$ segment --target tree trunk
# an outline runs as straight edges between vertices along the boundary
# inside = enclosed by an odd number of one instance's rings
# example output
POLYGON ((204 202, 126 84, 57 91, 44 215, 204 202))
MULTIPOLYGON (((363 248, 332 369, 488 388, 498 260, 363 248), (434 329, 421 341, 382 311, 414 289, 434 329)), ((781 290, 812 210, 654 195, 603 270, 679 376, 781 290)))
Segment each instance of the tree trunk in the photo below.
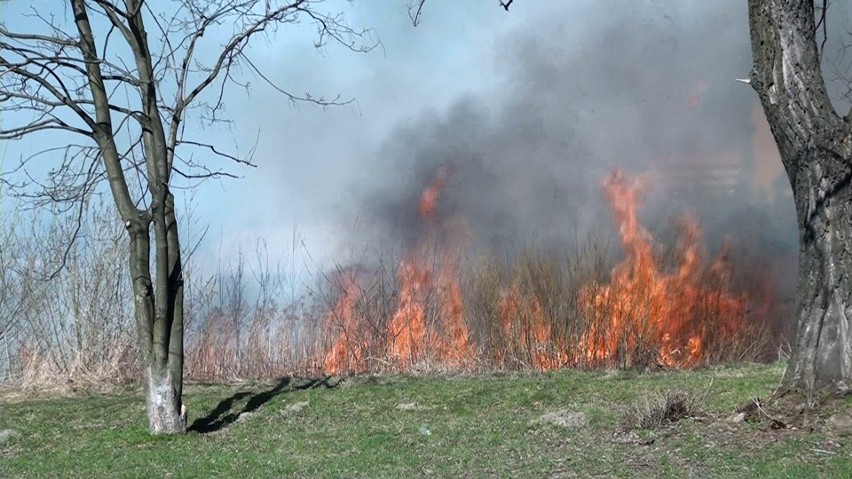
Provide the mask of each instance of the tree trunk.
POLYGON ((754 61, 751 83, 759 96, 793 190, 798 220, 800 248, 797 294, 797 325, 793 352, 784 378, 783 389, 800 389, 808 392, 828 386, 846 388, 852 385, 852 279, 852 187, 852 126, 847 118, 840 118, 832 107, 825 88, 816 41, 813 0, 749 0, 749 13, 754 61))
POLYGON ((797 326, 794 348, 784 379, 784 386, 810 391, 826 386, 852 387, 852 322, 852 282, 852 191, 849 186, 852 175, 852 156, 847 152, 842 157, 826 158, 826 153, 820 154, 824 158, 810 161, 807 169, 801 172, 794 187, 794 196, 799 217, 800 265, 797 296, 797 326))
POLYGON ((138 342, 150 434, 172 434, 186 432, 186 411, 181 402, 182 389, 183 337, 182 279, 180 275, 180 263, 178 254, 176 274, 156 278, 158 282, 165 282, 166 295, 157 301, 166 301, 169 305, 166 319, 170 326, 171 335, 155 334, 155 303, 154 290, 150 274, 150 238, 147 218, 141 217, 137 220, 129 222, 128 229, 130 236, 130 266, 133 282, 135 316, 137 324, 138 342))
MULTIPOLYGON (((174 383, 177 399, 179 403, 182 396, 182 382, 184 366, 184 285, 182 273, 182 261, 180 253, 180 246, 174 201, 174 196, 169 192, 166 202, 165 217, 167 230, 166 239, 168 245, 169 279, 170 305, 169 310, 171 317, 171 325, 169 339, 167 365, 174 383)), ((186 414, 185 408, 181 414, 186 414)))
POLYGON ((185 415, 179 391, 180 379, 176 381, 170 368, 157 365, 147 365, 144 370, 145 391, 149 431, 152 435, 163 434, 177 434, 186 432, 185 415))

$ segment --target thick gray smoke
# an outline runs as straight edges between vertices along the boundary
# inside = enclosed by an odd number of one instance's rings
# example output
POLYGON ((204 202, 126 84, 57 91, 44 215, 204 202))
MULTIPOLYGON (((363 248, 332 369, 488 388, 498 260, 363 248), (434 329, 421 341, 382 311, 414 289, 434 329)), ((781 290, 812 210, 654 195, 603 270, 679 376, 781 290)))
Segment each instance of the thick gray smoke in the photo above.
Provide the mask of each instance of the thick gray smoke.
POLYGON ((582 29, 570 28, 578 22, 559 16, 559 7, 504 38, 495 39, 494 61, 505 74, 497 94, 466 96, 447 111, 426 113, 393 131, 377 155, 378 188, 362 192, 359 207, 369 224, 380 226, 393 237, 409 241, 419 234, 416 205, 423 188, 431 182, 441 164, 450 166, 450 172, 438 216, 459 215, 465 219, 477 244, 502 250, 529 247, 555 247, 585 236, 593 227, 612 232, 610 211, 600 192, 600 182, 609 169, 620 168, 629 173, 644 173, 654 168, 664 181, 678 171, 680 162, 697 157, 713 159, 733 152, 743 160, 737 190, 710 205, 701 191, 676 197, 660 184, 651 183, 642 216, 654 227, 663 227, 673 216, 689 210, 700 216, 709 242, 716 247, 725 236, 751 237, 754 242, 772 242, 778 255, 795 248, 796 234, 791 201, 787 198, 770 202, 753 186, 755 93, 747 86, 734 80, 748 75, 751 63, 746 6, 741 0, 719 0, 700 4, 671 1, 591 2, 582 29))

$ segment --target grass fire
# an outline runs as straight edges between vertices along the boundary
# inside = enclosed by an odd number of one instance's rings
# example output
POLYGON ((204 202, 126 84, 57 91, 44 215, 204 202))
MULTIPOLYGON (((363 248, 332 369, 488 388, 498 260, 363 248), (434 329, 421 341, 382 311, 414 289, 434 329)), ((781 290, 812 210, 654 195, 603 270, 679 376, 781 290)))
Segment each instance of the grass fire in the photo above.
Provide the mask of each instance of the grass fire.
POLYGON ((464 249, 470 235, 462 218, 446 221, 438 216, 440 202, 451 170, 444 165, 421 193, 416 214, 419 218, 418 240, 399 263, 392 281, 395 287, 390 303, 380 294, 387 289, 363 268, 343 268, 331 277, 335 298, 326 316, 324 331, 329 335, 321 362, 322 370, 330 375, 383 371, 513 369, 551 370, 566 367, 645 367, 686 368, 728 360, 744 354, 760 355, 766 352, 759 338, 766 337, 772 293, 751 294, 746 290, 735 291, 728 248, 724 248, 713 258, 708 260, 697 219, 687 216, 680 217, 674 250, 665 258, 666 245, 655 240, 638 218, 644 186, 642 180, 614 170, 602 181, 602 189, 616 223, 621 249, 621 260, 609 267, 605 252, 590 247, 569 260, 533 254, 519 255, 508 267, 487 259, 472 267, 464 249))

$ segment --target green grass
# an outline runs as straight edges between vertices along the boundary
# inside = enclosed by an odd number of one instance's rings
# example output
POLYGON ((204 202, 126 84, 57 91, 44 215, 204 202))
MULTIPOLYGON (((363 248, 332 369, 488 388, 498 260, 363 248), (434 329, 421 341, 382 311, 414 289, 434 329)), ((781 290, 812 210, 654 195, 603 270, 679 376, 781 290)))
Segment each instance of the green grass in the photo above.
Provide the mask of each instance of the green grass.
POLYGON ((189 387, 185 395, 192 423, 219 407, 217 416, 201 422, 214 431, 175 437, 151 437, 147 434, 143 403, 138 391, 109 396, 14 400, 2 404, 2 427, 16 430, 20 434, 1 446, 0 477, 185 477, 325 477, 329 478, 448 477, 852 477, 849 439, 799 431, 771 431, 750 423, 733 424, 724 420, 736 406, 752 395, 766 396, 781 377, 781 365, 770 365, 668 373, 598 372, 562 371, 540 375, 517 374, 440 378, 386 377, 349 380, 336 387, 298 388, 305 383, 297 381, 275 391, 273 385, 189 387), (685 420, 658 430, 638 432, 638 441, 616 441, 621 411, 644 394, 676 388, 706 389, 713 382, 707 398, 708 419, 685 420), (587 413, 588 425, 572 429, 529 424, 543 414, 561 409, 587 413), (397 405, 416 401, 420 409, 400 410, 397 405), (254 409, 254 413, 232 422, 244 409, 254 409), (287 409, 300 401, 308 404, 298 411, 287 409))

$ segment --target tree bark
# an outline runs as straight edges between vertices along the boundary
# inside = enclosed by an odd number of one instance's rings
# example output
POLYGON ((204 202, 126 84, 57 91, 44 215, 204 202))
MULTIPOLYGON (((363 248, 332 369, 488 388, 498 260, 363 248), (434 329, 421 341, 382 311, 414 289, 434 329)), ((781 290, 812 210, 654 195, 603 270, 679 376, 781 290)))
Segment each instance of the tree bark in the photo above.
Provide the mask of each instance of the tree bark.
POLYGON ((128 230, 130 237, 130 268, 133 280, 134 301, 140 359, 150 434, 172 434, 186 432, 186 412, 181 403, 183 354, 182 313, 182 281, 174 281, 180 278, 178 266, 178 273, 175 277, 156 278, 157 282, 165 282, 167 291, 175 291, 168 297, 159 299, 170 302, 174 306, 170 308, 173 334, 169 338, 155 337, 153 327, 155 315, 155 302, 154 289, 150 273, 150 233, 147 218, 141 217, 136 221, 131 221, 128 230), (179 331, 173 332, 176 327, 179 331))
MULTIPOLYGON (((166 239, 168 246, 168 253, 169 273, 167 289, 170 294, 169 299, 170 303, 168 310, 171 317, 167 365, 172 378, 177 397, 179 402, 182 395, 182 382, 184 359, 184 283, 182 273, 182 263, 177 222, 173 195, 169 193, 166 202, 165 216, 166 224, 166 239)), ((185 408, 182 412, 185 416, 185 408)))
MULTIPOLYGON (((126 0, 126 6, 131 13, 127 23, 127 40, 134 55, 140 87, 143 116, 142 140, 146 159, 148 187, 151 196, 150 215, 153 227, 155 250, 155 282, 151 301, 144 309, 149 330, 147 356, 143 353, 143 368, 150 433, 155 434, 185 433, 185 409, 181 403, 183 370, 183 282, 179 240, 173 195, 170 190, 171 165, 169 148, 158 103, 157 81, 144 23, 142 2, 138 0, 126 0)), ((150 276, 150 263, 144 271, 150 276)), ((150 238, 146 227, 145 238, 150 238)))
POLYGON ((180 434, 186 431, 185 411, 183 408, 177 384, 181 381, 174 377, 170 368, 161 368, 154 365, 150 365, 145 368, 144 375, 147 412, 149 423, 149 431, 152 435, 165 434, 180 434))
POLYGON ((850 332, 852 312, 852 286, 849 279, 852 274, 852 198, 850 191, 852 156, 847 153, 841 158, 815 159, 802 174, 803 178, 797 181, 795 197, 800 218, 800 268, 798 284, 798 322, 793 353, 784 378, 785 385, 810 391, 826 386, 848 388, 852 383, 852 336, 850 332))
POLYGON ((783 389, 799 389, 810 392, 825 387, 848 388, 852 383, 852 258, 852 130, 848 117, 841 117, 834 111, 826 91, 817 47, 813 0, 749 0, 749 15, 754 63, 750 81, 759 96, 792 188, 796 205, 800 247, 797 295, 797 325, 792 354, 783 382, 783 389))

